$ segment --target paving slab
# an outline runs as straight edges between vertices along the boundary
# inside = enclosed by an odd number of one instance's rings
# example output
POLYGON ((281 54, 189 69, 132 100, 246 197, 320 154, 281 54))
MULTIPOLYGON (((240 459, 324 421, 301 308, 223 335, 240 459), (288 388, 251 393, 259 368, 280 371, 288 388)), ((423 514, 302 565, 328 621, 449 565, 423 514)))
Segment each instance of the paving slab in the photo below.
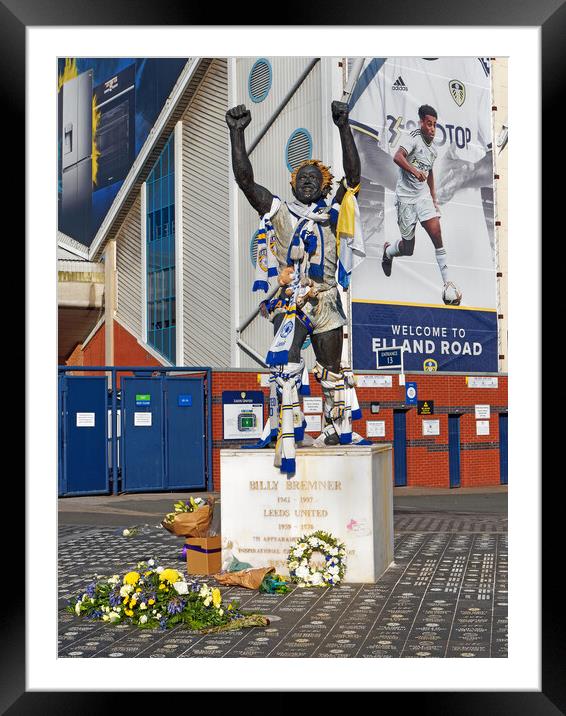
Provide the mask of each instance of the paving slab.
POLYGON ((66 511, 66 520, 59 520, 58 588, 59 592, 59 658, 231 658, 235 657, 258 658, 507 658, 507 514, 423 511, 416 513, 395 510, 395 562, 375 584, 345 584, 331 588, 302 588, 295 586, 286 595, 268 595, 238 587, 218 586, 212 578, 200 578, 219 587, 225 599, 237 599, 243 609, 260 612, 270 617, 270 625, 207 635, 192 632, 181 626, 165 631, 141 630, 129 625, 112 625, 81 619, 64 610, 69 598, 86 587, 95 575, 110 575, 132 569, 139 560, 153 558, 163 565, 182 569, 182 539, 171 535, 153 519, 142 520, 149 512, 137 509, 138 502, 159 504, 159 500, 121 500, 120 508, 133 508, 140 532, 132 537, 123 537, 122 528, 132 526, 132 514, 113 514, 119 524, 100 524, 101 516, 95 512, 66 511))

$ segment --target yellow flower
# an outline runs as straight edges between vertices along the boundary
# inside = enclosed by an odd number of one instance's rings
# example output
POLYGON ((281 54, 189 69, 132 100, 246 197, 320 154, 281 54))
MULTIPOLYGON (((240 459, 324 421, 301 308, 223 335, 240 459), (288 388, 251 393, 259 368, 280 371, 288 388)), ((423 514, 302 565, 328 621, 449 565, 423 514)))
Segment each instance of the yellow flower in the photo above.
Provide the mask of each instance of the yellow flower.
POLYGON ((136 588, 136 592, 138 593, 142 591, 142 589, 140 588, 136 588))
POLYGON ((179 581, 181 577, 180 573, 174 569, 164 569, 159 576, 160 581, 166 581, 172 583, 179 581))
POLYGON ((132 610, 128 609, 126 609, 125 612, 126 615, 131 617, 135 613, 132 610))
POLYGON ((217 588, 213 588, 212 591, 212 597, 213 605, 217 608, 220 606, 222 599, 220 590, 217 588))
POLYGON ((166 584, 160 584, 159 586, 159 590, 165 590, 167 589, 165 585, 166 584))
POLYGON ((148 602, 149 605, 151 605, 155 604, 155 600, 153 599, 149 599, 148 602))
POLYGON ((128 598, 129 597, 125 597, 123 600, 123 604, 125 604, 129 601, 128 598))
POLYGON ((135 585, 138 581, 140 578, 140 576, 138 572, 133 571, 128 573, 124 576, 124 584, 135 585))
POLYGON ((149 570, 145 572, 144 575, 144 576, 148 576, 151 575, 152 571, 151 573, 151 570, 149 570))
POLYGON ((134 607, 137 603, 137 600, 134 598, 132 598, 129 604, 130 608, 134 607))

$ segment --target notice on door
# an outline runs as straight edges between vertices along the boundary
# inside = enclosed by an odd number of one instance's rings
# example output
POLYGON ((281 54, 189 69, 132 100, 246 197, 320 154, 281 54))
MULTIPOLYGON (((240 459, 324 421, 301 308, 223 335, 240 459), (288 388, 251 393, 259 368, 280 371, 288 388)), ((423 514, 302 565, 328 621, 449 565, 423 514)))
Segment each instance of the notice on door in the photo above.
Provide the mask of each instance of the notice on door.
POLYGON ((76 427, 95 427, 95 413, 76 413, 76 427))
POLYGON ((322 427, 321 426, 321 415, 307 414, 304 415, 306 423, 305 432, 321 432, 322 427))
POLYGON ((152 412, 134 412, 134 426, 139 426, 152 427, 152 412))

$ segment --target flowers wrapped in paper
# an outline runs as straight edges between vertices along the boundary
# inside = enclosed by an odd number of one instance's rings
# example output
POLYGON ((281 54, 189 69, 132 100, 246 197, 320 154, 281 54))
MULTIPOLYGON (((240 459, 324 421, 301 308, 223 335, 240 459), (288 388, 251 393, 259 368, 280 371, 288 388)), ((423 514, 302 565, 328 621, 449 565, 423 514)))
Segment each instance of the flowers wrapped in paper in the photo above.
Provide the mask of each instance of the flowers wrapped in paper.
POLYGON ((202 498, 195 498, 191 497, 189 501, 180 501, 174 504, 174 512, 167 514, 161 523, 163 527, 176 536, 193 537, 203 537, 210 536, 210 526, 212 521, 214 506, 214 498, 211 497, 206 500, 202 498))
POLYGON ((266 593, 284 593, 289 591, 287 584, 280 575, 275 574, 275 567, 263 567, 261 568, 250 568, 234 572, 230 572, 220 573, 213 575, 214 579, 223 585, 236 586, 240 586, 266 593))

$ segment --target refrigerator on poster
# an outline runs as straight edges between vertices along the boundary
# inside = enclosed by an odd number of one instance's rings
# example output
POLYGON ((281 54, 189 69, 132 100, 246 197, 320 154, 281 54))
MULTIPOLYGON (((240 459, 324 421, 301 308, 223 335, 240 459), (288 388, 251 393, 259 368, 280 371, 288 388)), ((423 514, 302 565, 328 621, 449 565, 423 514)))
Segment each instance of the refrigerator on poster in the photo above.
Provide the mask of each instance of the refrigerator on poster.
POLYGON ((189 58, 59 58, 57 76, 58 98, 58 229, 86 246, 90 246, 174 86, 189 58))
MULTIPOLYGON (((359 202, 366 246, 366 258, 351 275, 353 368, 364 370, 375 369, 378 348, 404 346, 405 370, 424 371, 426 361, 434 360, 441 371, 498 372, 496 268, 494 220, 494 179, 492 153, 491 80, 488 58, 467 57, 433 58, 395 57, 391 58, 367 58, 350 101, 350 121, 361 160, 362 174, 359 202), (418 109, 429 104, 437 113, 436 131, 433 141, 433 172, 445 264, 438 259, 437 247, 417 220, 411 254, 394 256, 388 276, 382 266, 385 243, 394 244, 401 239, 396 190, 401 170, 393 161, 396 152, 421 130, 418 109), (461 296, 460 305, 446 305, 443 295, 446 278, 456 286, 461 296)), ((430 199, 428 179, 422 184, 430 199)))

